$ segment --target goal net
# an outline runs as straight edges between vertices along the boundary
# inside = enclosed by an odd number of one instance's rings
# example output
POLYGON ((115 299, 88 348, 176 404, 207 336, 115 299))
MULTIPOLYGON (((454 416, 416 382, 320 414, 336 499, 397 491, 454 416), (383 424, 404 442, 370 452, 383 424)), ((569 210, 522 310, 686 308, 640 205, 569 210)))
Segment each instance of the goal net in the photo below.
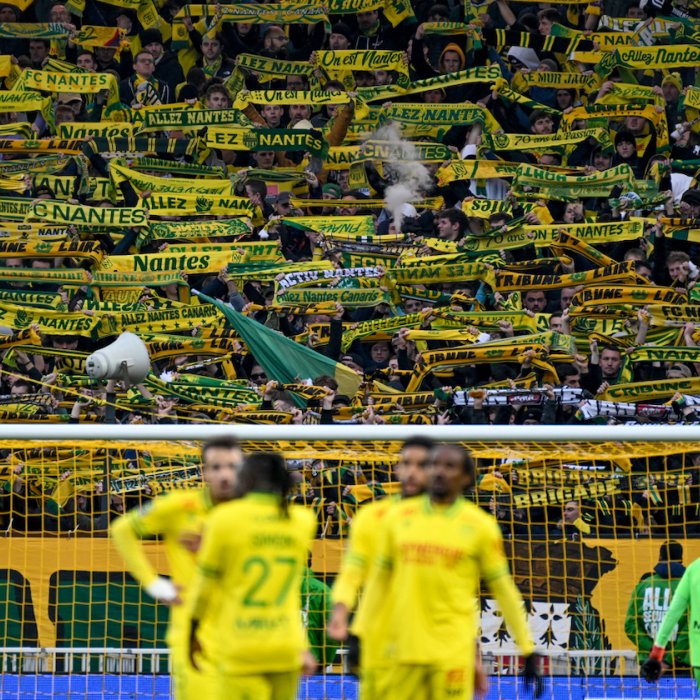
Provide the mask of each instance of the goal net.
MULTIPOLYGON (((397 492, 392 472, 402 440, 420 432, 439 440, 459 441, 471 450, 478 468, 478 486, 465 496, 498 518, 515 580, 525 600, 530 623, 548 680, 546 698, 697 698, 689 671, 687 627, 680 625, 669 648, 669 668, 657 687, 639 680, 638 651, 648 649, 684 566, 700 556, 700 443, 695 429, 565 428, 356 426, 345 432, 342 426, 237 426, 230 428, 248 451, 282 451, 295 483, 293 501, 314 511, 319 525, 301 593, 305 622, 320 671, 300 685, 299 697, 308 700, 356 698, 358 681, 348 673, 344 649, 326 636, 324 626, 329 613, 329 590, 338 571, 352 518, 367 503, 397 492)), ((146 700, 170 698, 170 657, 165 642, 168 608, 151 600, 130 577, 108 536, 110 520, 170 490, 201 488, 200 440, 229 430, 221 426, 11 426, 0 440, 0 524, 2 528, 0 642, 2 658, 0 698, 77 698, 146 700)), ((517 680, 519 657, 494 601, 482 591, 480 643, 490 680, 489 699, 528 697, 517 680)), ((160 573, 169 574, 163 543, 153 540, 143 543, 148 556, 160 573)))

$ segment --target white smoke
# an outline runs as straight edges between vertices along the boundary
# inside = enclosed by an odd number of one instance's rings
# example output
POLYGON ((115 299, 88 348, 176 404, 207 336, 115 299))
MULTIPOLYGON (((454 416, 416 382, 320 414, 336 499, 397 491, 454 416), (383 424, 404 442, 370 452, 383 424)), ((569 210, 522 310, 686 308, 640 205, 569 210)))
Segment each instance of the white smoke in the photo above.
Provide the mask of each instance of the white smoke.
POLYGON ((419 201, 430 188, 432 184, 432 178, 428 170, 418 159, 418 151, 415 144, 402 138, 400 131, 394 124, 388 124, 375 131, 371 140, 386 143, 398 154, 394 161, 384 164, 385 171, 391 171, 394 184, 386 188, 384 198, 385 208, 391 213, 396 230, 400 231, 404 216, 405 205, 419 201))

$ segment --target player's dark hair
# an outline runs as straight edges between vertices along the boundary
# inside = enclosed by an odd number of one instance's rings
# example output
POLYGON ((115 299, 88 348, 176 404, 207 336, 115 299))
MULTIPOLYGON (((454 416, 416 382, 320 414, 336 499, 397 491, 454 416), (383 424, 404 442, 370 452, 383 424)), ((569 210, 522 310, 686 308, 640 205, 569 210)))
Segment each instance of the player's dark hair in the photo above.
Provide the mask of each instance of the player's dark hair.
POLYGON ((427 450, 432 450, 435 445, 434 441, 429 438, 421 436, 414 436, 409 438, 404 441, 401 447, 401 451, 413 447, 419 447, 423 448, 427 450))
POLYGON ((286 462, 280 453, 266 452, 259 452, 248 455, 244 462, 240 476, 245 492, 258 491, 276 493, 280 498, 280 507, 283 515, 288 518, 288 498, 292 485, 292 480, 286 466, 286 462))
POLYGON ((208 450, 213 449, 241 449, 241 446, 238 440, 233 436, 219 436, 206 441, 202 448, 202 459, 204 460, 208 450))
POLYGON ((466 449, 459 444, 455 443, 440 443, 435 446, 434 451, 438 451, 442 449, 449 449, 459 454, 461 459, 463 472, 470 477, 470 484, 465 488, 470 489, 476 485, 476 468, 475 463, 470 451, 466 449))

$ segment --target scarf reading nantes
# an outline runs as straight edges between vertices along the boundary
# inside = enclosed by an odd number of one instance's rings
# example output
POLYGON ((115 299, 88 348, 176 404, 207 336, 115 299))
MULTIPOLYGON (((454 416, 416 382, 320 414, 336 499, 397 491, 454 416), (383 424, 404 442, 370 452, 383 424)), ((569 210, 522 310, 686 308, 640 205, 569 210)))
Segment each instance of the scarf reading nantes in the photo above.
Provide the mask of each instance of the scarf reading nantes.
POLYGON ((474 83, 491 83, 503 76, 499 65, 485 67, 481 66, 451 73, 414 81, 404 88, 397 85, 388 85, 357 88, 356 93, 366 102, 380 100, 389 100, 394 97, 467 84, 474 83))
POLYGON ((107 313, 101 316, 103 323, 100 329, 100 335, 107 336, 127 331, 138 333, 148 333, 175 332, 195 326, 220 326, 223 319, 211 305, 195 304, 172 308, 141 312, 107 313))
POLYGON ((465 125, 479 123, 486 127, 492 132, 500 130, 500 126, 488 111, 480 105, 466 103, 436 104, 408 103, 393 103, 387 107, 383 107, 379 113, 378 121, 380 125, 388 121, 395 121, 405 126, 434 125, 452 126, 457 123, 465 125))
POLYGON ((109 103, 118 102, 118 87, 116 79, 113 75, 106 73, 70 73, 25 69, 15 87, 16 90, 37 90, 58 93, 64 92, 89 93, 95 93, 105 90, 109 92, 109 103))
MULTIPOLYGON (((269 104, 274 103, 282 105, 309 104, 316 106, 337 105, 344 105, 357 101, 345 92, 326 92, 322 90, 302 91, 270 90, 257 90, 251 91, 243 90, 237 94, 233 106, 236 109, 244 110, 249 104, 269 104)), ((356 110, 356 118, 364 118, 356 110)))
POLYGON ((326 281, 339 280, 343 278, 378 278, 383 275, 383 271, 370 267, 361 267, 357 268, 347 268, 324 270, 316 271, 312 270, 286 273, 277 280, 280 290, 285 290, 295 286, 306 285, 326 281))
POLYGON ((209 215, 214 216, 242 216, 252 218, 254 222, 262 221, 260 210, 248 199, 243 197, 193 194, 157 193, 144 198, 143 203, 150 214, 157 216, 209 215))
POLYGON ((93 338, 97 329, 101 324, 101 319, 78 312, 68 312, 37 308, 0 304, 0 324, 16 330, 27 329, 31 326, 36 326, 41 333, 56 334, 67 334, 84 336, 93 338))
POLYGON ((57 127, 57 136, 62 139, 76 139, 97 137, 114 138, 126 138, 134 136, 135 125, 124 122, 108 122, 64 122, 57 127))
POLYGON ((148 212, 140 208, 123 208, 93 207, 74 205, 46 200, 37 200, 32 203, 27 214, 27 218, 34 218, 52 222, 68 223, 78 226, 97 225, 115 228, 144 227, 148 225, 147 218, 148 212))
POLYGON ((291 75, 296 76, 300 75, 305 76, 311 80, 315 70, 315 66, 307 61, 294 61, 282 60, 246 53, 242 53, 237 56, 236 60, 237 66, 270 77, 291 75))
POLYGON ((32 23, 4 22, 0 24, 0 38, 7 39, 29 39, 46 40, 68 38, 70 31, 61 23, 32 23))
POLYGON ((305 306, 310 305, 315 306, 327 303, 338 303, 347 308, 359 308, 372 307, 382 304, 391 304, 391 294, 379 288, 351 288, 323 287, 305 288, 283 290, 274 299, 275 304, 283 306, 305 306))
POLYGON ((639 239, 643 234, 643 223, 639 221, 602 223, 534 226, 521 226, 511 231, 485 236, 468 236, 461 245, 464 251, 480 253, 495 250, 506 250, 533 245, 537 247, 548 247, 561 241, 561 232, 565 231, 567 235, 574 238, 583 243, 591 245, 639 239))
POLYGON ((24 112, 36 110, 41 110, 42 114, 47 111, 51 104, 51 97, 43 97, 36 93, 32 92, 24 92, 13 90, 11 91, 0 91, 0 112, 24 112))
POLYGON ((395 71, 405 76, 402 84, 408 84, 408 67, 404 51, 371 50, 323 50, 315 52, 315 65, 321 68, 331 75, 348 71, 374 71, 378 70, 395 71))
POLYGON ((146 112, 142 122, 138 128, 138 133, 141 134, 153 131, 170 130, 177 130, 181 131, 198 130, 205 126, 232 125, 248 125, 249 120, 235 109, 192 109, 154 109, 146 112))
POLYGON ((407 160, 424 162, 443 162, 452 158, 454 154, 448 147, 440 143, 425 143, 380 141, 370 140, 360 145, 336 147, 330 149, 324 165, 329 169, 347 169, 356 164, 372 161, 390 162, 400 160, 407 160))
POLYGON ((206 141, 206 147, 227 150, 254 151, 307 151, 318 158, 324 158, 328 149, 328 144, 320 130, 312 129, 279 129, 223 127, 208 127, 206 141))
MULTIPOLYGON (((594 69, 597 74, 604 77, 610 74, 614 69, 619 67, 631 69, 665 69, 696 66, 700 60, 700 46, 686 45, 677 46, 629 47, 621 47, 610 53, 598 53, 599 57, 594 69)), ((575 55, 573 59, 578 60, 575 55)))
POLYGON ((245 249, 241 254, 236 248, 223 251, 205 251, 206 246, 193 246, 185 252, 171 251, 170 247, 165 252, 131 255, 124 255, 110 256, 103 260, 100 270, 112 272, 174 272, 197 273, 216 273, 232 264, 240 264, 256 260, 254 249, 245 249))

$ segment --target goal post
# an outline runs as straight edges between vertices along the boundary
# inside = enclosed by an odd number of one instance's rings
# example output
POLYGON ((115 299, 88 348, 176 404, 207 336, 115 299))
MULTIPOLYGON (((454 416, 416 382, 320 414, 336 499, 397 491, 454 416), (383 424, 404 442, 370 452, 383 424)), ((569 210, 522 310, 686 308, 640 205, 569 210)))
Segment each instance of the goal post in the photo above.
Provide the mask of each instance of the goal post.
POLYGON ((239 424, 133 425, 77 424, 57 425, 11 424, 0 432, 0 440, 54 440, 61 441, 84 440, 206 440, 216 436, 232 435, 247 441, 265 440, 340 441, 346 440, 366 442, 391 440, 400 441, 419 435, 429 437, 436 441, 474 443, 479 442, 490 443, 523 441, 552 442, 674 442, 700 442, 700 427, 691 426, 633 425, 628 426, 508 425, 475 426, 471 425, 370 425, 355 424, 327 425, 248 425, 239 424))
MULTIPOLYGON (((295 485, 293 500, 313 510, 319 522, 302 595, 305 622, 321 671, 300 686, 300 700, 356 698, 356 679, 347 672, 344 650, 325 636, 328 594, 340 564, 353 516, 367 503, 398 491, 391 475, 402 441, 421 434, 438 442, 458 442, 471 450, 478 470, 478 486, 466 496, 498 518, 515 581, 523 594, 531 627, 549 679, 547 698, 644 698, 646 684, 638 678, 638 648, 659 622, 673 591, 659 582, 651 591, 644 581, 673 580, 685 565, 700 556, 700 428, 680 426, 625 426, 187 425, 48 425, 16 424, 0 427, 0 529, 4 536, 0 554, 0 698, 84 697, 151 700, 170 697, 170 656, 165 643, 168 609, 148 598, 129 575, 108 537, 109 521, 128 508, 142 506, 162 492, 201 487, 200 453, 203 440, 233 434, 247 451, 276 450, 284 454, 295 485)), ((492 688, 490 698, 525 698, 516 677, 520 659, 494 602, 484 589, 481 599, 481 645, 492 688)), ((675 634, 670 673, 661 681, 658 698, 695 698, 687 660, 687 639, 682 628, 675 634)), ((157 541, 145 541, 145 553, 161 575, 169 572, 163 544, 157 541)))

